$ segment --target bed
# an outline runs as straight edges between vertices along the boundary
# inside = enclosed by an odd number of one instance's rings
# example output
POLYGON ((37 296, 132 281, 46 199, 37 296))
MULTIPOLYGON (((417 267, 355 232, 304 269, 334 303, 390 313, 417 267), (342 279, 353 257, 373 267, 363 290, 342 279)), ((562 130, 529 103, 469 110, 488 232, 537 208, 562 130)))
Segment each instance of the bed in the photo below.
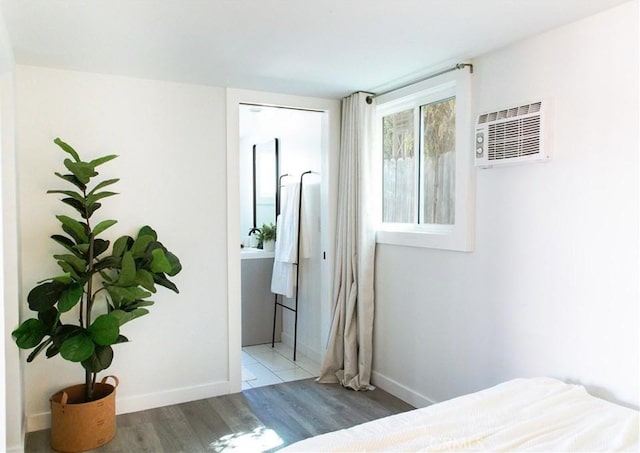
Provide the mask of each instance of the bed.
POLYGON ((292 444, 280 451, 293 452, 306 452, 411 451, 474 450, 483 451, 640 451, 639 435, 640 423, 638 411, 613 404, 590 395, 582 386, 567 384, 552 378, 530 379, 516 379, 479 392, 463 396, 427 407, 383 418, 347 429, 321 435, 292 444))

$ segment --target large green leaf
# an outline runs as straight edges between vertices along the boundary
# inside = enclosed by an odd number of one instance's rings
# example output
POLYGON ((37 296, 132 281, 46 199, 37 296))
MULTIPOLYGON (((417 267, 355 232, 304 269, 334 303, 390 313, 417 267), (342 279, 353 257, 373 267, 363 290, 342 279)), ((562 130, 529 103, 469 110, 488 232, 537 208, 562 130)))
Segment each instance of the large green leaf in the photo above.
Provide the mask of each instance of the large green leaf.
POLYGON ((89 205, 85 205, 85 203, 72 198, 65 198, 60 201, 66 204, 73 207, 81 216, 81 217, 85 219, 89 219, 97 209, 101 207, 101 203, 96 203, 89 205))
POLYGON ((101 203, 90 203, 92 204, 87 204, 87 213, 86 217, 84 216, 82 217, 87 218, 88 218, 92 216, 94 212, 100 208, 102 206, 101 203))
POLYGON ((179 291, 176 285, 167 278, 164 274, 160 273, 156 274, 154 274, 154 281, 159 285, 167 288, 177 293, 179 293, 179 291))
POLYGON ((83 201, 79 201, 73 198, 65 198, 60 201, 66 204, 73 207, 84 219, 88 219, 92 216, 95 211, 101 207, 100 203, 87 204, 83 201))
POLYGON ((58 324, 59 318, 59 311, 53 306, 50 310, 44 311, 38 313, 38 317, 44 324, 46 328, 48 333, 51 333, 58 324))
POLYGON ((81 183, 73 174, 64 174, 64 175, 57 172, 54 174, 64 180, 73 184, 81 190, 83 191, 86 189, 86 185, 81 183))
POLYGON ((172 271, 171 264, 164 253, 162 249, 158 248, 153 250, 152 253, 151 271, 154 273, 168 273, 172 271))
POLYGON ((67 312, 73 308, 80 300, 82 296, 83 292, 83 287, 79 284, 73 284, 68 287, 62 294, 58 303, 58 308, 61 313, 67 312))
POLYGON ((108 256, 103 258, 94 265, 94 271, 98 271, 109 268, 115 268, 119 267, 121 259, 116 257, 110 256, 108 256))
POLYGON ((93 373, 97 373, 108 368, 111 364, 113 359, 113 351, 111 346, 101 346, 99 345, 95 347, 94 353, 87 359, 82 361, 82 366, 87 370, 93 373))
POLYGON ((52 335, 53 340, 55 346, 59 349, 65 340, 76 334, 84 333, 85 332, 83 328, 76 325, 67 324, 65 325, 61 325, 56 328, 52 335))
POLYGON ((47 326, 39 319, 32 318, 25 321, 16 329, 12 333, 12 337, 20 349, 29 349, 38 345, 47 333, 47 326))
POLYGON ((44 283, 33 288, 29 293, 27 299, 29 307, 31 310, 40 312, 48 310, 54 306, 67 286, 64 284, 57 281, 49 281, 51 282, 44 283))
POLYGON ((106 287, 105 282, 106 284, 110 284, 114 283, 114 279, 106 272, 102 271, 99 271, 100 276, 104 279, 103 283, 106 287))
POLYGON ((45 348, 49 345, 51 345, 53 341, 52 338, 48 338, 37 346, 32 352, 28 355, 27 360, 28 363, 32 362, 42 351, 45 348))
POLYGON ((151 227, 147 225, 145 225, 140 229, 138 233, 138 237, 145 236, 152 236, 154 240, 157 240, 157 234, 155 230, 151 227))
POLYGON ((94 342, 99 345, 106 346, 115 343, 119 334, 119 320, 109 314, 105 314, 97 317, 88 329, 89 332, 94 342))
POLYGON ((136 308, 136 309, 129 311, 120 310, 120 309, 110 312, 109 315, 117 319, 120 326, 132 320, 145 315, 149 313, 149 311, 143 308, 136 308))
POLYGON ((77 221, 76 220, 64 215, 59 215, 55 217, 66 227, 73 232, 75 238, 80 239, 79 243, 86 243, 88 240, 86 229, 86 225, 77 221))
POLYGON ((63 162, 65 166, 73 175, 77 177, 80 182, 84 184, 88 184, 91 178, 98 175, 94 167, 90 163, 82 162, 74 162, 69 159, 65 159, 63 162))
POLYGON ((82 202, 70 197, 66 198, 61 199, 62 202, 74 208, 83 218, 87 218, 85 204, 82 202))
POLYGON ((154 302, 149 300, 137 300, 135 301, 127 304, 122 307, 122 310, 129 312, 129 311, 133 311, 137 309, 142 307, 146 307, 154 305, 154 302))
POLYGON ((124 253, 122 259, 121 268, 117 282, 117 285, 122 286, 130 286, 134 284, 136 280, 136 267, 132 252, 128 251, 124 253))
POLYGON ((112 256, 117 257, 121 257, 125 251, 129 249, 133 243, 133 239, 129 236, 123 236, 119 238, 114 242, 112 253, 112 256))
POLYGON ((94 253, 94 258, 105 252, 109 247, 110 243, 108 240, 96 239, 94 239, 94 248, 93 255, 94 253))
POLYGON ((151 293, 137 286, 126 287, 114 286, 108 286, 107 289, 112 298, 114 302, 118 306, 122 303, 128 303, 133 302, 137 300, 141 300, 151 296, 151 293))
POLYGON ((82 194, 78 193, 74 191, 66 190, 47 190, 48 195, 49 194, 61 194, 66 195, 71 198, 75 200, 83 206, 85 205, 85 200, 82 194))
POLYGON ((87 196, 87 204, 92 204, 103 198, 104 198, 112 196, 119 194, 118 193, 107 191, 103 191, 105 192, 100 192, 92 194, 87 196))
POLYGON ((149 235, 144 235, 142 236, 138 236, 133 245, 131 251, 134 257, 137 258, 143 257, 149 245, 155 241, 153 237, 149 235))
POLYGON ((80 281, 82 279, 79 275, 75 270, 69 263, 65 261, 59 260, 57 263, 65 273, 69 274, 72 278, 72 279, 76 281, 80 281))
POLYGON ((88 164, 95 168, 96 167, 114 159, 118 157, 118 155, 107 155, 93 160, 88 164))
POLYGON ((95 344, 91 337, 83 331, 65 339, 60 347, 60 355, 67 360, 74 362, 80 362, 89 358, 94 352, 95 348, 95 344))
POLYGON ((96 225, 93 229, 93 232, 94 236, 97 236, 108 228, 116 224, 118 222, 115 220, 104 220, 96 225))
POLYGON ((153 278, 153 274, 148 271, 144 269, 138 269, 136 272, 135 283, 136 283, 152 293, 156 292, 155 284, 153 278))
POLYGON ((87 268, 87 264, 85 260, 75 255, 65 254, 61 255, 52 255, 55 259, 64 261, 70 264, 76 271, 81 273, 86 271, 87 268))
POLYGON ((133 244, 131 248, 131 252, 135 258, 139 258, 143 257, 147 251, 150 245, 152 245, 155 241, 152 236, 138 236, 133 244))
POLYGON ((57 139, 54 139, 54 143, 58 145, 62 150, 68 153, 73 157, 76 162, 80 162, 80 159, 76 151, 69 145, 63 141, 59 138, 55 138, 57 139))
POLYGON ((72 229, 67 226, 63 224, 62 226, 62 230, 70 236, 76 243, 77 244, 82 244, 87 242, 86 240, 76 234, 72 229))
POLYGON ((182 266, 177 256, 172 253, 166 250, 165 255, 170 264, 171 268, 171 270, 166 272, 169 276, 174 276, 179 273, 182 269, 182 266))
POLYGON ((46 351, 46 357, 49 358, 53 357, 59 353, 60 351, 60 347, 54 341, 54 343, 50 345, 48 349, 46 351))
POLYGON ((90 245, 89 243, 82 243, 84 244, 79 244, 74 246, 74 249, 82 254, 82 257, 85 257, 89 251, 90 245))
POLYGON ((73 283, 74 280, 72 279, 70 275, 65 273, 65 274, 54 277, 55 278, 48 279, 37 283, 39 284, 45 281, 56 281, 65 285, 69 285, 69 284, 73 283))
POLYGON ((83 253, 75 247, 77 247, 73 241, 65 236, 59 235, 52 235, 51 238, 66 249, 72 253, 79 257, 83 257, 83 253))
POLYGON ((111 179, 103 181, 98 184, 90 191, 88 195, 91 195, 100 189, 118 182, 120 178, 113 178, 115 179, 111 179))

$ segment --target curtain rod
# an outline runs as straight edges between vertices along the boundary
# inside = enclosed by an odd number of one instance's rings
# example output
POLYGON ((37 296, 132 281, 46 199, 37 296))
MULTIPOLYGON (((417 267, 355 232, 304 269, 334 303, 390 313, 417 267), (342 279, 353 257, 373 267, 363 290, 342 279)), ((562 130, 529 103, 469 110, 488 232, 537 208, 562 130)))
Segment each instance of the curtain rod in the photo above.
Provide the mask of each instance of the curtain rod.
POLYGON ((468 63, 459 63, 454 66, 436 73, 432 74, 421 79, 417 80, 405 85, 380 93, 372 95, 366 97, 367 104, 371 104, 375 98, 412 85, 441 75, 450 72, 468 67, 470 68, 470 73, 473 73, 473 65, 468 63))

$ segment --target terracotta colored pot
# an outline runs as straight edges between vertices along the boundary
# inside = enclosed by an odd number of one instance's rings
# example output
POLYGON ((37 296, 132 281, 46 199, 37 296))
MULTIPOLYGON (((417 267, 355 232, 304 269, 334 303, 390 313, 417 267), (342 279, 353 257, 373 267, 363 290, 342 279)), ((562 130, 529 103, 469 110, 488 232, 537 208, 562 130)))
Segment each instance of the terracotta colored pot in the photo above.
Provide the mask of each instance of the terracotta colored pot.
POLYGON ((101 382, 95 384, 94 400, 90 402, 84 402, 85 384, 72 386, 59 391, 50 398, 51 408, 51 448, 61 452, 79 452, 97 448, 108 443, 114 438, 116 430, 115 390, 119 383, 118 377, 113 376, 105 376, 101 382), (110 378, 114 380, 115 386, 105 382, 110 378))

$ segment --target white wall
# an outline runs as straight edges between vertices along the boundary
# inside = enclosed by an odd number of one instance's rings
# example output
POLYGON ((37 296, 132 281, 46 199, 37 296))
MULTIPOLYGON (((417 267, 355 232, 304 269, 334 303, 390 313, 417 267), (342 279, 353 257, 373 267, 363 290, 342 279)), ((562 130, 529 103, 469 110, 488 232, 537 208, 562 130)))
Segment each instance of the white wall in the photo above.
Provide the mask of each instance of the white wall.
MULTIPOLYGON (((0 357, 0 387, 5 390, 4 401, 0 401, 0 407, 6 410, 6 441, 7 451, 19 451, 22 443, 22 422, 23 406, 19 350, 11 340, 10 334, 19 322, 19 308, 17 303, 19 290, 18 267, 17 196, 15 162, 15 107, 14 100, 15 90, 13 70, 0 74, 0 141, 2 150, 1 154, 2 232, 2 244, 0 248, 2 257, 0 276, 0 292, 3 296, 4 303, 0 315, 0 325, 4 333, 0 342, 0 350, 5 355, 0 357)), ((6 445, 1 440, 0 445, 6 445)))
POLYGON ((475 391, 512 378, 545 375, 583 384, 595 395, 637 407, 639 403, 639 281, 638 54, 638 2, 635 1, 475 59, 473 79, 474 114, 549 97, 555 101, 555 157, 548 163, 478 171, 476 185, 476 250, 469 253, 377 245, 374 382, 419 405, 475 391))
MULTIPOLYGON (((160 240, 181 258, 184 270, 175 279, 180 295, 161 289, 153 298, 156 302, 149 315, 123 327, 123 333, 133 341, 115 347, 114 365, 107 371, 120 377, 118 412, 125 412, 226 393, 229 387, 227 298, 225 124, 225 89, 22 66, 18 66, 16 75, 17 91, 18 171, 21 231, 21 306, 26 310, 26 295, 35 282, 58 272, 52 255, 58 249, 48 237, 60 230, 54 215, 66 209, 55 195, 47 195, 44 191, 64 185, 52 172, 62 170, 63 154, 51 141, 58 136, 67 141, 87 158, 110 153, 120 154, 119 158, 103 167, 102 177, 121 177, 115 189, 120 195, 106 200, 97 215, 101 218, 115 218, 120 222, 106 233, 109 237, 135 233, 141 225, 150 224, 158 231, 160 240)), ((56 389, 83 381, 83 369, 58 357, 48 360, 40 356, 35 362, 25 366, 25 396, 29 430, 41 428, 48 423, 48 398, 56 389)))
POLYGON ((22 448, 22 416, 23 412, 19 354, 18 350, 10 339, 10 333, 18 323, 18 307, 16 303, 18 291, 17 215, 15 177, 15 133, 14 72, 15 68, 14 59, 3 17, 0 11, 0 120, 1 174, 0 201, 2 209, 0 252, 0 293, 3 297, 3 307, 0 311, 0 372, 0 407, 2 411, 0 426, 0 450, 19 452, 22 448))

